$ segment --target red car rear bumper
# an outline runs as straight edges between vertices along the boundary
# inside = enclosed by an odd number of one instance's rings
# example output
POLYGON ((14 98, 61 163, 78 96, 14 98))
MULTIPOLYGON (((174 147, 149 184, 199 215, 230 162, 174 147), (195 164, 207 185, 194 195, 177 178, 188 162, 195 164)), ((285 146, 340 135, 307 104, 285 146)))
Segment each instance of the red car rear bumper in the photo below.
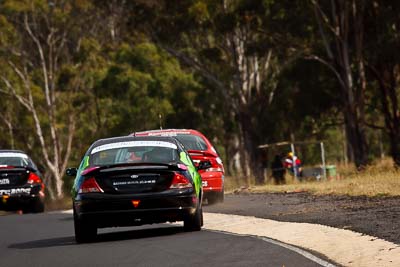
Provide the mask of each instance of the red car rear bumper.
POLYGON ((222 192, 224 187, 224 176, 222 172, 202 172, 201 174, 203 186, 203 191, 206 192, 222 192))

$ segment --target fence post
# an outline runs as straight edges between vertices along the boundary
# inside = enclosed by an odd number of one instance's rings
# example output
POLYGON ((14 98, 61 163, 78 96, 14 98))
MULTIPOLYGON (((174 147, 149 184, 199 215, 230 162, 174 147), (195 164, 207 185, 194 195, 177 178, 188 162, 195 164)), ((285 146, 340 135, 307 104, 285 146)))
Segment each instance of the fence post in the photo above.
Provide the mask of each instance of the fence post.
POLYGON ((291 151, 293 155, 292 162, 293 171, 294 177, 297 181, 298 178, 296 168, 295 154, 295 150, 294 145, 293 143, 290 144, 291 147, 291 151))
POLYGON ((321 154, 322 164, 323 172, 323 176, 325 180, 327 179, 326 170, 325 154, 324 146, 323 142, 320 143, 321 149, 321 154))

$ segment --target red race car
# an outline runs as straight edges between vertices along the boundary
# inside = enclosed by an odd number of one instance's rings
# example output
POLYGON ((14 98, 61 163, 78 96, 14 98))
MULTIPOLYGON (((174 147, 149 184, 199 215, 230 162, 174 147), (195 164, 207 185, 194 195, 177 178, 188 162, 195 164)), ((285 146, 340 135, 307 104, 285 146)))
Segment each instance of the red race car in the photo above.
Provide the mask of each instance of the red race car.
POLYGON ((203 161, 208 161, 212 164, 210 168, 203 170, 199 170, 200 176, 201 174, 204 194, 204 198, 206 198, 209 204, 219 202, 223 202, 224 198, 224 170, 223 163, 217 152, 211 143, 203 134, 196 130, 188 129, 165 129, 163 130, 155 130, 131 133, 132 135, 141 136, 170 136, 174 137, 183 144, 185 148, 188 152, 196 166, 203 161))

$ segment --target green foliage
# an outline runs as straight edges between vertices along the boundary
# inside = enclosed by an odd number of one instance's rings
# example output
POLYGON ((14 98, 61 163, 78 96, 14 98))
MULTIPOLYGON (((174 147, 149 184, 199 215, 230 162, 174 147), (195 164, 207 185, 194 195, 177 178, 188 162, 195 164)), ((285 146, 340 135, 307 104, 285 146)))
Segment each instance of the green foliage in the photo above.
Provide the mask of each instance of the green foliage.
POLYGON ((184 127, 185 123, 178 118, 190 120, 190 111, 195 109, 192 102, 197 93, 194 89, 197 85, 192 75, 184 72, 177 61, 151 43, 145 42, 132 46, 121 44, 113 54, 113 62, 109 66, 104 76, 98 82, 94 89, 95 96, 99 101, 102 125, 107 127, 105 134, 112 135, 122 135, 137 131, 162 127, 170 127, 165 123, 177 125, 173 127, 184 127))
MULTIPOLYGON (((7 78, 20 96, 28 97, 23 82, 10 63, 25 71, 30 83, 33 97, 44 131, 46 144, 51 142, 44 86, 43 68, 35 42, 24 27, 24 15, 28 17, 35 35, 43 43, 43 51, 46 56, 57 51, 57 60, 51 77, 56 94, 56 128, 60 135, 60 144, 66 144, 70 115, 75 113, 77 124, 71 161, 76 165, 87 146, 96 139, 110 136, 123 135, 136 131, 158 128, 195 128, 205 133, 214 143, 227 163, 231 162, 238 151, 243 152, 244 146, 239 147, 236 142, 243 142, 243 123, 240 118, 246 116, 254 145, 289 140, 325 140, 329 161, 343 160, 343 150, 342 115, 344 105, 337 77, 329 68, 310 59, 310 55, 322 55, 325 50, 319 31, 311 1, 241 0, 222 1, 204 0, 180 1, 103 1, 85 0, 61 1, 29 0, 5 0, 0 2, 0 77, 7 78), (263 73, 260 88, 250 88, 248 102, 242 105, 238 54, 229 45, 239 33, 244 42, 242 60, 249 60, 256 56, 263 66, 269 54, 268 70, 263 73), (50 34, 55 37, 52 49, 47 41, 50 34)), ((380 69, 383 76, 393 73, 398 81, 399 61, 399 4, 395 1, 376 1, 366 4, 364 20, 365 28, 363 50, 367 71, 366 120, 379 126, 385 125, 378 79, 373 74, 372 67, 380 69)), ((13 141, 5 123, 1 123, 0 146, 31 150, 36 158, 44 158, 37 149, 38 141, 34 133, 35 128, 31 114, 12 97, 4 81, 0 79, 0 122, 10 121, 13 127, 13 141)), ((371 145, 371 157, 378 157, 382 149, 388 151, 389 139, 378 130, 366 129, 371 145)), ((349 49, 354 49, 354 32, 349 32, 349 49)), ((352 72, 357 71, 357 63, 351 58, 352 72)), ((318 1, 325 9, 331 2, 318 1)), ((46 67, 50 69, 50 61, 46 59, 46 67)), ((316 154, 312 150, 303 154, 316 154)), ((389 108, 396 109, 395 102, 389 108)), ((328 44, 333 46, 328 36, 328 44)), ((358 86, 359 80, 353 82, 358 86)))

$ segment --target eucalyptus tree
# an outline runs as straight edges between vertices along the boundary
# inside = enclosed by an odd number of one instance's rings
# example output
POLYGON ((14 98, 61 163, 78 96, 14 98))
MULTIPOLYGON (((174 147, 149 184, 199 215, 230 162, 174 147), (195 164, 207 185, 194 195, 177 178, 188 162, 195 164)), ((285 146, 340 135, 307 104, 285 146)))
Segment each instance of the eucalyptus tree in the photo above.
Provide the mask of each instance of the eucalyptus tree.
MULTIPOLYGON (((56 1, 34 0, 7 0, 0 3, 0 24, 3 33, 0 39, 0 58, 3 67, 0 73, 0 87, 1 93, 13 96, 14 100, 25 109, 31 118, 32 125, 25 125, 30 135, 26 142, 28 148, 33 141, 39 147, 31 148, 33 152, 39 151, 38 160, 45 168, 45 179, 51 198, 60 198, 64 195, 62 178, 70 157, 79 114, 83 109, 85 102, 79 101, 86 95, 85 88, 87 84, 84 73, 88 65, 84 52, 85 41, 95 25, 89 21, 92 16, 93 7, 89 1, 56 1)), ((24 123, 21 118, 19 122, 24 123)))
POLYGON ((348 153, 349 160, 355 163, 358 168, 363 168, 368 162, 368 145, 366 137, 365 114, 365 96, 367 84, 365 70, 364 47, 364 28, 363 21, 365 10, 365 2, 353 0, 351 1, 343 0, 325 1, 311 0, 312 7, 314 10, 317 27, 325 53, 316 53, 316 50, 312 51, 309 58, 317 60, 329 68, 337 79, 339 83, 340 93, 342 101, 342 111, 346 133, 348 153))
POLYGON ((235 132, 229 133, 232 139, 230 145, 236 147, 235 151, 239 152, 239 157, 244 175, 248 176, 253 175, 258 183, 263 183, 260 154, 257 147, 263 139, 264 133, 259 129, 262 124, 260 120, 273 100, 277 84, 277 77, 280 73, 279 56, 285 49, 277 49, 268 19, 271 19, 271 11, 273 7, 283 12, 283 6, 279 6, 275 1, 240 1, 226 0, 222 2, 202 0, 194 1, 152 1, 148 3, 136 2, 136 10, 141 9, 133 19, 137 22, 145 17, 148 23, 140 23, 140 27, 161 47, 180 60, 182 64, 191 68, 201 75, 224 101, 220 111, 226 115, 225 119, 238 126, 230 128, 235 132))
POLYGON ((380 1, 376 0, 368 3, 365 22, 366 27, 365 36, 367 43, 365 46, 366 54, 366 63, 368 76, 372 93, 372 98, 378 103, 373 107, 377 107, 384 119, 384 124, 380 125, 374 121, 370 121, 368 125, 383 130, 389 138, 390 149, 390 153, 396 166, 400 167, 400 107, 399 103, 400 93, 400 53, 398 48, 400 47, 400 5, 399 1, 380 1))

